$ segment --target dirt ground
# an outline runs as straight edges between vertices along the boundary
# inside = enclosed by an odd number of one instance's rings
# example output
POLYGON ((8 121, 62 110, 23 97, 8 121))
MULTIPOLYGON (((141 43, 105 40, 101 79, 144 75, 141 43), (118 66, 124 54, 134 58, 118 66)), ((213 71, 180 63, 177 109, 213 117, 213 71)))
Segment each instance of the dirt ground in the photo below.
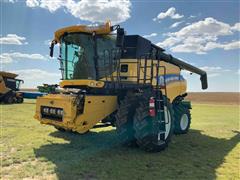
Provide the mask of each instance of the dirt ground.
POLYGON ((190 92, 192 93, 188 93, 188 95, 186 99, 196 103, 207 103, 231 104, 240 104, 240 93, 230 92, 203 92, 205 93, 197 92, 190 92))

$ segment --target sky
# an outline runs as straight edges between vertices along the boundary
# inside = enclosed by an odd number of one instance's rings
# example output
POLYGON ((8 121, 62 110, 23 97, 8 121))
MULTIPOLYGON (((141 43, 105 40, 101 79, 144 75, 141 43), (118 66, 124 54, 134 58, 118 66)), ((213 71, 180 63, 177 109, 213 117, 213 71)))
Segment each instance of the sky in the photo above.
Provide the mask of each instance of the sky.
MULTIPOLYGON (((1 13, 0 52, 1 70, 13 72, 17 73, 25 82, 22 87, 29 88, 35 87, 44 83, 53 84, 60 83, 61 75, 59 68, 58 55, 58 51, 55 47, 55 58, 49 58, 49 43, 53 38, 54 33, 57 29, 68 26, 80 24, 92 25, 95 24, 102 24, 108 20, 111 20, 112 24, 120 24, 126 31, 128 35, 133 34, 141 35, 163 48, 170 54, 208 72, 209 88, 204 91, 219 92, 239 92, 240 58, 240 4, 239 0, 233 1, 220 0, 216 1, 175 1, 139 0, 132 1, 126 0, 122 1, 96 0, 83 0, 79 1, 71 0, 25 0, 1 0, 1 13)), ((202 91, 200 81, 198 75, 190 75, 189 72, 183 71, 182 74, 187 79, 188 85, 188 91, 202 91)))

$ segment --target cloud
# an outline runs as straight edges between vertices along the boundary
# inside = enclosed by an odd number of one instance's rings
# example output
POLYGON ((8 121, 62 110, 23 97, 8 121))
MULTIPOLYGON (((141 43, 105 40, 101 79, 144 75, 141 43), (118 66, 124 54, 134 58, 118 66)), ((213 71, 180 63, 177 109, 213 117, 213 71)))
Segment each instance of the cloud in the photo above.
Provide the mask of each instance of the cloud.
POLYGON ((40 2, 37 0, 26 0, 26 5, 29 7, 36 7, 40 5, 40 2))
POLYGON ((4 3, 13 3, 17 2, 17 0, 3 0, 4 3))
POLYGON ((178 37, 185 36, 183 37, 194 36, 205 35, 209 37, 209 36, 214 37, 221 35, 228 35, 232 34, 231 28, 230 25, 219 21, 211 17, 208 17, 201 21, 196 22, 192 24, 181 29, 180 31, 173 33, 172 34, 178 37))
POLYGON ((234 42, 219 44, 221 43, 209 42, 207 43, 205 47, 205 51, 211 50, 217 48, 221 48, 225 50, 238 49, 240 48, 240 41, 232 41, 234 42))
POLYGON ((51 44, 51 40, 49 39, 44 41, 44 45, 50 46, 51 44))
POLYGON ((233 42, 221 44, 222 43, 210 42, 206 43, 208 44, 203 45, 195 43, 191 44, 182 44, 175 46, 171 48, 170 47, 171 51, 176 52, 183 52, 187 53, 196 52, 198 54, 206 54, 206 52, 217 48, 226 50, 239 49, 240 47, 240 41, 233 41, 233 42))
POLYGON ((44 70, 38 69, 23 69, 19 70, 16 70, 10 71, 17 74, 19 74, 18 78, 24 80, 24 85, 23 83, 22 87, 29 88, 35 88, 38 86, 44 84, 42 83, 53 84, 58 84, 60 80, 60 73, 56 73, 50 72, 44 70))
POLYGON ((203 49, 205 48, 202 45, 198 44, 180 44, 176 46, 175 46, 169 49, 173 52, 180 52, 189 53, 196 52, 198 54, 206 54, 206 53, 203 49))
POLYGON ((191 53, 193 52, 199 54, 206 54, 206 52, 214 49, 219 48, 226 50, 234 49, 238 49, 239 47, 239 41, 235 41, 222 43, 218 42, 217 41, 220 36, 226 36, 231 35, 236 31, 238 30, 238 23, 232 26, 226 23, 218 21, 212 17, 208 17, 203 20, 193 23, 184 27, 178 31, 177 32, 169 33, 167 34, 168 38, 167 38, 163 41, 156 44, 164 48, 170 48, 171 51, 176 52, 180 52, 191 53))
POLYGON ((201 67, 199 68, 207 72, 208 77, 215 77, 219 76, 224 73, 232 71, 228 69, 223 69, 223 68, 218 66, 214 67, 208 66, 203 66, 205 67, 201 67))
POLYGON ((237 69, 239 70, 235 73, 240 74, 240 69, 237 69))
MULTIPOLYGON (((207 76, 210 77, 208 78, 220 76, 222 74, 229 72, 231 72, 231 70, 227 69, 223 69, 222 67, 218 66, 204 66, 199 68, 207 72, 207 76)), ((182 70, 181 72, 186 75, 190 75, 191 72, 190 72, 186 70, 182 70)))
POLYGON ((196 18, 198 16, 192 15, 191 15, 187 18, 189 19, 196 18))
POLYGON ((158 46, 163 47, 170 47, 176 44, 177 43, 181 42, 182 40, 179 38, 172 36, 170 37, 169 37, 162 42, 157 43, 158 46))
POLYGON ((130 14, 131 2, 128 0, 119 1, 101 0, 82 0, 78 2, 76 2, 73 0, 60 0, 56 1, 42 0, 27 0, 25 4, 29 7, 34 8, 38 7, 46 9, 53 13, 59 9, 61 8, 72 15, 77 18, 95 23, 95 22, 99 22, 102 23, 108 21, 106 20, 111 20, 113 24, 114 23, 118 23, 123 22, 130 18, 130 14))
POLYGON ((4 37, 0 37, 0 44, 16 45, 19 45, 28 44, 27 42, 23 42, 27 39, 24 37, 22 37, 15 34, 8 34, 4 37))
POLYGON ((180 24, 184 22, 185 21, 178 21, 180 22, 176 22, 171 25, 170 28, 174 28, 179 26, 180 24))
POLYGON ((150 33, 152 34, 144 35, 142 36, 145 38, 149 38, 157 36, 157 33, 150 33))
POLYGON ((11 63, 16 60, 17 61, 21 59, 23 60, 27 59, 34 60, 46 60, 48 59, 44 56, 40 54, 29 54, 17 52, 12 52, 14 53, 4 53, 0 54, 0 60, 2 64, 6 64, 11 63))
POLYGON ((240 31, 240 23, 236 23, 233 27, 230 28, 234 31, 240 31))
POLYGON ((170 17, 172 19, 180 19, 184 17, 184 15, 179 15, 181 14, 176 13, 176 8, 172 7, 170 8, 165 12, 163 12, 159 13, 157 17, 153 18, 154 21, 165 19, 165 18, 170 17))

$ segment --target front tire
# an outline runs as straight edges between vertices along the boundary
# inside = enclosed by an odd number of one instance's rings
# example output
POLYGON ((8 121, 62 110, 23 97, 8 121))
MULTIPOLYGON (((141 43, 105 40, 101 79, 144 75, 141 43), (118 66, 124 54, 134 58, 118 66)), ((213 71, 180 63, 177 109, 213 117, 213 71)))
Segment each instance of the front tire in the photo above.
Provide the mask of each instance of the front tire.
POLYGON ((13 104, 14 102, 14 97, 10 95, 11 96, 9 96, 5 99, 5 103, 8 104, 13 104))
POLYGON ((61 132, 65 132, 67 131, 63 128, 56 126, 54 126, 55 129, 61 132))
POLYGON ((141 100, 140 104, 136 111, 134 118, 134 122, 135 136, 137 140, 137 145, 138 143, 139 147, 146 151, 151 152, 158 152, 165 149, 170 141, 173 133, 174 125, 174 118, 172 108, 170 102, 164 96, 164 105, 165 119, 167 119, 168 123, 164 124, 165 128, 166 131, 163 131, 163 134, 160 135, 162 128, 157 121, 158 121, 157 117, 151 118, 148 113, 149 109, 149 105, 148 102, 150 97, 148 96, 143 96, 141 100), (164 137, 161 136, 164 134, 164 137))
POLYGON ((133 146, 136 144, 136 140, 134 136, 135 132, 133 128, 133 117, 135 113, 137 102, 136 94, 135 96, 134 93, 129 92, 124 98, 125 99, 121 100, 119 107, 115 116, 116 121, 115 123, 119 138, 122 145, 129 146, 133 146))
POLYGON ((185 105, 180 102, 179 104, 175 105, 174 106, 175 123, 174 121, 175 126, 174 133, 177 134, 186 134, 189 130, 191 122, 191 116, 189 108, 185 106, 185 105))

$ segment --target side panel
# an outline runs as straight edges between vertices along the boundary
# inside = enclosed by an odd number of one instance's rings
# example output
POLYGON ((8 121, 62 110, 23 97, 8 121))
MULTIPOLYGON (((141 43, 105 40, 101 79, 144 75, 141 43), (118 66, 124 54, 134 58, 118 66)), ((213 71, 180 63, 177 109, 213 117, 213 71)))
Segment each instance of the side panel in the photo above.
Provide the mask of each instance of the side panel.
POLYGON ((36 106, 36 113, 34 117, 42 123, 42 124, 46 124, 60 127, 65 129, 70 130, 76 131, 80 133, 84 133, 106 117, 115 111, 117 107, 117 96, 105 96, 87 95, 85 96, 84 109, 82 114, 77 114, 77 110, 76 106, 74 102, 75 101, 75 97, 71 95, 55 94, 51 94, 46 96, 40 97, 37 99, 36 106), (63 121, 58 121, 47 118, 42 118, 41 111, 42 106, 53 108, 59 108, 63 109, 63 121))
POLYGON ((89 130, 90 129, 100 121, 107 117, 117 109, 117 96, 93 96, 87 95, 85 98, 84 110, 83 114, 78 115, 75 121, 75 128, 74 126, 73 130, 78 132, 80 133, 83 133, 89 130))
MULTIPOLYGON (((180 68, 172 64, 162 61, 160 61, 160 67, 158 72, 159 74, 157 78, 157 61, 153 59, 153 75, 152 86, 156 86, 158 80, 160 85, 163 87, 163 94, 165 94, 164 87, 166 81, 167 98, 168 97, 169 98, 171 102, 178 96, 185 93, 186 91, 186 81, 180 74, 180 68), (165 66, 165 71, 164 69, 165 66)), ((129 82, 136 83, 137 81, 137 68, 138 70, 137 64, 137 60, 135 59, 122 59, 120 64, 122 65, 129 66, 124 68, 124 72, 120 71, 120 76, 122 77, 121 81, 124 82, 129 82)), ((146 77, 146 83, 150 83, 150 79, 151 75, 151 60, 147 60, 146 77)), ((139 73, 140 79, 145 79, 144 78, 144 68, 140 68, 140 72, 139 73)), ((140 66, 144 67, 144 60, 141 60, 140 66)), ((145 81, 141 80, 139 82, 139 83, 143 83, 145 81)))

